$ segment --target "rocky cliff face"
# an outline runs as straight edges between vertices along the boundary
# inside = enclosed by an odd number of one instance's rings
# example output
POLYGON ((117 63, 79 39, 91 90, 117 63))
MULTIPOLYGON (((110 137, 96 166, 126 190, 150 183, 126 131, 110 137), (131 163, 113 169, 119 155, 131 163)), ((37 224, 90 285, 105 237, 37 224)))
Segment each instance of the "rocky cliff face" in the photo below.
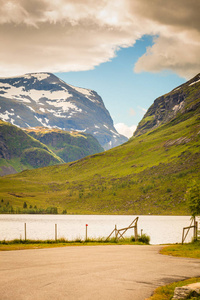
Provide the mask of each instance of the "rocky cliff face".
POLYGON ((166 123, 172 120, 179 115, 184 114, 182 113, 191 111, 195 112, 195 110, 199 108, 200 104, 200 74, 195 76, 195 77, 184 84, 172 90, 171 92, 156 99, 153 104, 148 110, 139 124, 133 136, 138 136, 146 132, 154 129, 161 125, 166 123))
POLYGON ((51 129, 56 128, 68 131, 74 131, 85 132, 93 135, 106 150, 126 142, 127 138, 119 134, 114 127, 112 119, 101 98, 96 92, 91 90, 72 86, 66 83, 50 73, 37 73, 33 74, 27 74, 23 76, 8 78, 0 78, 0 119, 11 123, 14 125, 25 128, 43 126, 51 129))

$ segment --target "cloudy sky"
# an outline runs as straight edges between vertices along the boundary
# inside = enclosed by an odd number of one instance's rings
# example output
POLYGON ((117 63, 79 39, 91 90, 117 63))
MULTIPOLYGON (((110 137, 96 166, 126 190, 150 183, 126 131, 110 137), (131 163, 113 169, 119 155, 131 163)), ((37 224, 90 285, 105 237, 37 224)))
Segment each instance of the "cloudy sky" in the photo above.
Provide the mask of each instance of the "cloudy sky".
POLYGON ((96 90, 102 97, 106 106, 110 113, 118 130, 127 134, 133 131, 135 127, 155 98, 169 91, 178 85, 200 72, 200 22, 199 18, 200 4, 199 0, 97 0, 0 0, 0 77, 19 75, 34 72, 53 72, 68 83, 96 90))

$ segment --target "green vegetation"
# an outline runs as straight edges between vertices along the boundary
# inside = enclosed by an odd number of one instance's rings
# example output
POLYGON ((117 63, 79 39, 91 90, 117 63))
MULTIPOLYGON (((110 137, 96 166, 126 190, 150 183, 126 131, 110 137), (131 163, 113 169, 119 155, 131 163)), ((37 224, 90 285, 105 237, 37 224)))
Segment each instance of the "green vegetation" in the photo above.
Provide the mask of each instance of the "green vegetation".
POLYGON ((77 160, 92 154, 98 153, 104 151, 104 150, 99 143, 92 135, 84 133, 75 132, 75 131, 71 132, 67 132, 62 130, 56 129, 51 129, 39 127, 35 129, 26 129, 26 132, 33 137, 38 140, 42 143, 46 145, 59 157, 66 162, 69 162, 77 160))
POLYGON ((197 181, 200 176, 200 144, 199 133, 200 127, 198 115, 194 114, 182 122, 173 121, 143 135, 133 138, 129 142, 108 151, 93 155, 75 162, 21 172, 21 173, 0 178, 0 199, 10 203, 15 210, 22 207, 23 202, 26 201, 28 205, 46 208, 50 206, 57 207, 60 214, 66 209, 68 213, 81 214, 149 214, 182 215, 191 214, 185 196, 188 182, 197 181))
MULTIPOLYGON (((36 205, 32 206, 34 205, 27 206, 29 205, 25 202, 23 203, 23 207, 21 208, 17 207, 19 208, 14 209, 12 205, 10 205, 9 201, 6 202, 5 203, 3 199, 0 202, 0 213, 5 214, 58 214, 58 209, 59 208, 55 207, 39 208, 38 209, 36 205)), ((65 208, 62 213, 63 214, 67 214, 67 210, 65 208)), ((20 197, 19 194, 18 196, 20 197)))
MULTIPOLYGON (((171 300, 174 294, 174 291, 176 287, 180 287, 193 283, 200 282, 200 278, 192 278, 190 279, 178 282, 175 282, 165 286, 162 286, 156 289, 153 296, 145 300, 171 300)), ((194 300, 199 300, 200 298, 200 297, 191 297, 187 299, 194 300)))
MULTIPOLYGON (((150 237, 148 235, 144 234, 140 235, 142 236, 138 236, 138 240, 137 241, 145 244, 149 244, 150 242, 150 237)), ((135 241, 135 237, 134 238, 133 236, 132 241, 135 241)))
POLYGON ((172 245, 164 247, 160 252, 161 254, 168 255, 176 256, 180 257, 184 257, 199 258, 200 260, 200 241, 194 241, 196 242, 180 245, 181 244, 176 245, 172 245))
MULTIPOLYGON (((133 137, 126 143, 111 150, 92 155, 70 163, 24 171, 18 174, 7 176, 0 178, 0 199, 10 203, 14 210, 21 209, 24 200, 30 208, 35 206, 45 208, 51 207, 57 207, 58 213, 64 212, 76 214, 144 214, 183 215, 190 214, 190 206, 185 198, 188 182, 196 181, 196 185, 199 186, 200 170, 200 120, 199 89, 200 83, 192 84, 190 82, 155 100, 155 105, 150 108, 143 121, 148 125, 144 134, 133 137), (155 121, 153 111, 158 112, 157 117, 164 117, 156 129, 148 124, 155 121), (182 112, 175 111, 181 102, 182 112), (169 109, 165 108, 165 103, 171 103, 169 109)), ((54 145, 50 143, 51 147, 64 147, 61 135, 54 145)), ((47 135, 39 134, 48 140, 47 135)), ((86 142, 87 137, 80 137, 86 142)), ((38 148, 32 144, 31 148, 38 148)))
POLYGON ((193 180, 193 181, 189 188, 186 192, 186 199, 187 199, 191 214, 194 219, 196 215, 197 216, 200 215, 200 186, 197 182, 193 180))
POLYGON ((35 139, 31 137, 27 134, 21 129, 9 123, 0 120, 0 133, 1 137, 0 152, 0 175, 8 174, 6 172, 7 169, 11 174, 10 169, 14 173, 19 172, 25 169, 29 169, 62 163, 63 163, 63 160, 55 154, 45 145, 35 139))
POLYGON ((69 241, 69 240, 63 238, 55 240, 27 240, 17 239, 10 241, 0 241, 0 251, 17 250, 29 249, 48 248, 56 247, 73 246, 88 246, 95 245, 93 246, 100 245, 141 245, 148 244, 149 242, 149 237, 145 236, 141 237, 139 237, 138 241, 135 241, 134 237, 133 237, 117 240, 115 238, 111 238, 107 240, 104 239, 106 238, 90 239, 85 240, 77 239, 73 240, 69 241))

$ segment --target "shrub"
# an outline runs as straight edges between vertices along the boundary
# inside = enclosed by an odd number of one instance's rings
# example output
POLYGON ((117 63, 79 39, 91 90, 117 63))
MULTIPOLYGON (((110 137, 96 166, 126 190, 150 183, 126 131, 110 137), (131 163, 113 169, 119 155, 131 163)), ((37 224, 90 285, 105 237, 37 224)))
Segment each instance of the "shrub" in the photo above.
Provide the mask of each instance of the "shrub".
POLYGON ((144 234, 142 234, 142 235, 138 237, 138 241, 141 242, 146 243, 144 244, 149 244, 150 242, 150 237, 148 235, 144 234))
MULTIPOLYGON (((140 235, 142 236, 138 236, 138 241, 144 243, 145 244, 149 244, 150 242, 150 237, 148 235, 144 234, 140 235)), ((132 237, 131 239, 134 243, 135 241, 135 237, 132 237)))

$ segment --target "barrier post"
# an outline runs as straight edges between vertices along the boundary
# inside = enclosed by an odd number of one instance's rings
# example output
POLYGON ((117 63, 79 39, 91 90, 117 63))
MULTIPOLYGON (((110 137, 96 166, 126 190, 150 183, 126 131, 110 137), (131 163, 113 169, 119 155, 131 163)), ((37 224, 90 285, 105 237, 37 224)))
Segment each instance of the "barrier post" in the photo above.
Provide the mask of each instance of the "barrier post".
POLYGON ((55 241, 57 241, 57 224, 55 224, 55 241))
POLYGON ((24 228, 25 238, 25 242, 26 240, 26 223, 24 223, 24 228))
POLYGON ((86 235, 85 239, 87 242, 87 230, 88 224, 86 224, 86 235))

